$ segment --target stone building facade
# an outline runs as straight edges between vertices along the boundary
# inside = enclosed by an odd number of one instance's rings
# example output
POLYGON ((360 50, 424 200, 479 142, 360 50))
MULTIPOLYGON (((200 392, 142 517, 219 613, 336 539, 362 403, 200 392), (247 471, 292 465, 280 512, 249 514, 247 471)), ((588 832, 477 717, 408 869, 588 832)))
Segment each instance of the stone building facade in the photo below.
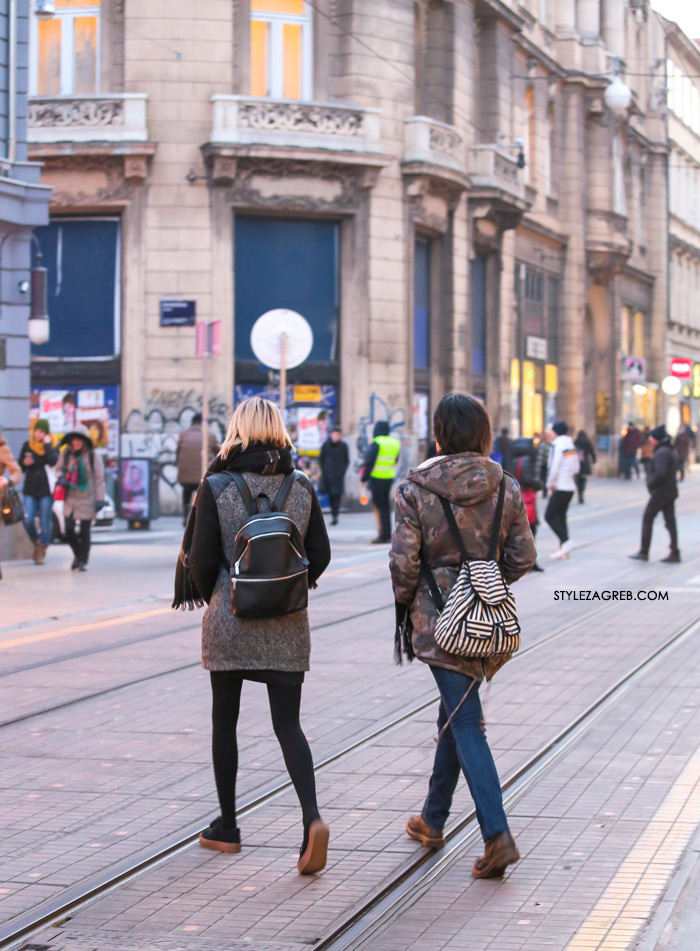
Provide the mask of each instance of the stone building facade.
POLYGON ((289 374, 290 416, 302 448, 312 453, 330 417, 339 421, 358 455, 378 419, 387 419, 406 445, 405 466, 425 452, 432 408, 448 389, 465 389, 485 399, 495 424, 529 436, 560 417, 595 434, 604 453, 629 415, 653 424, 662 410, 654 395, 664 371, 667 294, 667 186, 664 28, 645 0, 245 0, 170 1, 86 0, 83 8, 58 0, 56 23, 32 23, 30 131, 32 157, 44 163, 44 181, 53 187, 50 226, 38 234, 55 273, 50 298, 64 334, 34 354, 35 411, 77 414, 116 455, 154 457, 161 473, 161 498, 166 509, 178 505, 172 462, 176 435, 201 405, 202 361, 195 356, 195 330, 170 318, 175 311, 220 323, 222 355, 210 358, 207 416, 221 434, 235 400, 251 392, 274 392, 276 381, 250 350, 250 330, 257 315, 287 306, 310 320, 315 342, 308 360, 289 374), (633 91, 628 109, 613 114, 604 95, 616 70, 633 91), (634 373, 648 395, 641 402, 630 389, 634 373))
POLYGON ((667 70, 668 82, 669 193, 669 325, 667 337, 666 370, 668 374, 680 374, 681 390, 670 402, 670 426, 675 428, 683 424, 697 427, 700 422, 700 50, 696 42, 689 40, 674 23, 664 21, 668 42, 667 70))

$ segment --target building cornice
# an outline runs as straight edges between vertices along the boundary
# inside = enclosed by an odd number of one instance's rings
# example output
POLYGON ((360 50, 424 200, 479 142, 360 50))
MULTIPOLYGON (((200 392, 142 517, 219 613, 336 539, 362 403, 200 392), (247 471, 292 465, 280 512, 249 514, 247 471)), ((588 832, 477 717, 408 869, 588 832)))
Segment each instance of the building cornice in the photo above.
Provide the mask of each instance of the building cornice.
POLYGON ((539 64, 543 66, 558 78, 565 78, 568 71, 549 54, 544 51, 536 44, 521 32, 513 35, 513 42, 531 57, 537 60, 539 64))
POLYGON ((478 0, 475 12, 477 17, 481 17, 485 16, 484 7, 491 14, 492 18, 499 18, 505 21, 517 30, 522 30, 526 23, 526 19, 521 15, 507 6, 502 0, 478 0))
POLYGON ((690 39, 676 22, 669 20, 662 15, 657 13, 664 29, 672 44, 676 43, 685 56, 691 59, 696 65, 700 66, 700 48, 690 39))

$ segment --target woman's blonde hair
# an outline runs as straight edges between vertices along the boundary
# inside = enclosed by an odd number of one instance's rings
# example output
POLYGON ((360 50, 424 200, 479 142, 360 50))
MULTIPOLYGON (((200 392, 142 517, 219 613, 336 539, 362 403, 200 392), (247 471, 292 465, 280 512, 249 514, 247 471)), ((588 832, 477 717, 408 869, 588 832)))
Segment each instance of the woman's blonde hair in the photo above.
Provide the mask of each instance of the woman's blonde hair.
POLYGON ((293 444, 287 431, 280 411, 277 406, 268 400, 261 397, 250 397, 242 402, 235 410, 231 419, 226 437, 221 448, 220 455, 222 459, 226 459, 231 451, 239 448, 244 451, 250 443, 260 443, 271 444, 280 448, 286 447, 293 448, 293 444))

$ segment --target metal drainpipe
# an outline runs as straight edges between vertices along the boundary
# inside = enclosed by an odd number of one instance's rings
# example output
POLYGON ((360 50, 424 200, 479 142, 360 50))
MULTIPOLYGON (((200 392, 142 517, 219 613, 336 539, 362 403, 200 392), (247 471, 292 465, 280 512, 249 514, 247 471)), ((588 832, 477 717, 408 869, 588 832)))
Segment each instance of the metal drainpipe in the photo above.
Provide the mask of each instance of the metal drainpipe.
POLYGON ((9 7, 8 74, 8 138, 7 159, 8 163, 14 163, 16 154, 17 94, 17 74, 16 67, 17 45, 17 0, 10 0, 9 7))

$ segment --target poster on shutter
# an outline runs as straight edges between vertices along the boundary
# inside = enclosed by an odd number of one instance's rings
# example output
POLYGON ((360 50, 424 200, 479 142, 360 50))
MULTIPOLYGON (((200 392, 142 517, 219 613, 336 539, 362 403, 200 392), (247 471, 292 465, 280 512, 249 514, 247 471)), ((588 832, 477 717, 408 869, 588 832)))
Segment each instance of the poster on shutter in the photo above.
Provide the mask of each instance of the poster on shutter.
POLYGON ((426 441, 429 437, 429 397, 428 393, 422 392, 414 392, 413 409, 414 431, 419 441, 426 441))
POLYGON ((47 418, 52 434, 59 440, 78 425, 85 425, 96 449, 104 449, 109 457, 118 457, 119 433, 119 386, 89 387, 78 386, 64 389, 46 389, 33 386, 31 396, 30 427, 39 418, 47 418))
POLYGON ((297 425, 298 436, 296 444, 299 452, 318 453, 326 437, 326 425, 327 421, 326 414, 318 408, 302 406, 298 408, 297 425))

